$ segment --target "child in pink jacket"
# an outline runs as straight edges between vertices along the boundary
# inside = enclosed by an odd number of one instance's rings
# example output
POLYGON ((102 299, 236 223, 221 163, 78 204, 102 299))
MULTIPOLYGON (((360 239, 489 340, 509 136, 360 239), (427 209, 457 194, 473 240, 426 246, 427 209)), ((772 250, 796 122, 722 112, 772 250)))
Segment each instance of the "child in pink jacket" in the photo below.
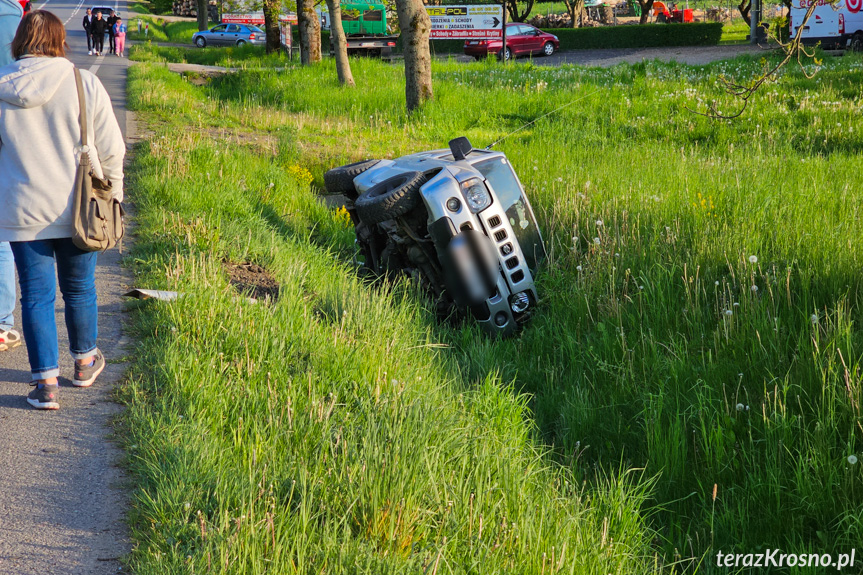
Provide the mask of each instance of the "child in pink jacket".
POLYGON ((124 53, 126 32, 127 28, 120 17, 118 16, 113 28, 115 43, 115 51, 116 55, 122 57, 124 53))

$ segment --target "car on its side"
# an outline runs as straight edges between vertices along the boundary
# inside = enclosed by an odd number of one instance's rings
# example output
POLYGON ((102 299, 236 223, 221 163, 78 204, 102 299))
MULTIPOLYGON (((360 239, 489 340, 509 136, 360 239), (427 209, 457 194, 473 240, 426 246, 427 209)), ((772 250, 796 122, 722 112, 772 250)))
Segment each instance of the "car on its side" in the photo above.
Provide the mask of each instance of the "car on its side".
POLYGON ((215 26, 208 30, 195 33, 192 38, 193 43, 199 48, 203 48, 207 46, 241 46, 248 44, 259 46, 266 46, 266 35, 264 31, 255 25, 248 24, 224 23, 215 26))
POLYGON ((440 318, 458 318, 470 314, 487 334, 494 337, 514 334, 530 317, 539 302, 534 278, 546 254, 540 231, 524 189, 505 154, 487 149, 474 149, 465 137, 450 141, 450 149, 421 152, 390 160, 368 160, 328 170, 324 177, 327 192, 345 197, 345 207, 354 225, 362 265, 359 269, 375 277, 413 277, 433 298, 440 318))
POLYGON ((559 41, 558 37, 527 24, 519 23, 511 23, 506 25, 506 50, 501 49, 503 44, 502 39, 482 40, 466 40, 464 47, 464 53, 469 56, 473 56, 476 60, 483 60, 490 54, 495 55, 500 59, 508 60, 523 55, 540 55, 550 56, 559 49, 559 41))

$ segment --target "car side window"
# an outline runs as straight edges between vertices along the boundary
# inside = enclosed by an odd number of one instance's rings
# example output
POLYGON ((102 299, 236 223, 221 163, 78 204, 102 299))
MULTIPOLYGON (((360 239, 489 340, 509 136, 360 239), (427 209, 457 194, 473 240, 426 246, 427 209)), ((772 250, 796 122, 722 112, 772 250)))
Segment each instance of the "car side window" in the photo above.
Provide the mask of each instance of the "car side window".
POLYGON ((520 26, 517 26, 517 35, 522 35, 522 36, 531 34, 530 33, 530 28, 526 26, 522 25, 518 25, 520 26))
POLYGON ((211 32, 223 32, 227 29, 227 25, 218 25, 211 29, 211 32))
POLYGON ((240 27, 239 26, 235 24, 230 24, 232 25, 229 25, 226 31, 226 32, 231 33, 236 33, 240 31, 240 27))

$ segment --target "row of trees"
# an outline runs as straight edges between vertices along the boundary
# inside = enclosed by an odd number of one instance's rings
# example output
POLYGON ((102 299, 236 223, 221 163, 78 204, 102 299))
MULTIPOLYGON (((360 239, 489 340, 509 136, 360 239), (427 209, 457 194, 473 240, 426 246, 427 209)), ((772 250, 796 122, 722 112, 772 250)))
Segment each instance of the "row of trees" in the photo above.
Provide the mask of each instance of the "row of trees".
MULTIPOLYGON (((429 40, 431 23, 422 0, 395 0, 404 53, 406 85, 406 104, 409 113, 433 97, 429 40)), ((297 6, 298 32, 302 65, 314 65, 322 60, 320 22, 315 11, 314 0, 296 0, 297 6)), ((342 25, 340 0, 326 0, 330 18, 330 37, 334 48, 338 80, 342 86, 351 88, 355 86, 347 53, 347 42, 342 25)), ((280 47, 279 16, 281 12, 281 0, 262 0, 267 40, 267 53, 278 51, 280 47)))

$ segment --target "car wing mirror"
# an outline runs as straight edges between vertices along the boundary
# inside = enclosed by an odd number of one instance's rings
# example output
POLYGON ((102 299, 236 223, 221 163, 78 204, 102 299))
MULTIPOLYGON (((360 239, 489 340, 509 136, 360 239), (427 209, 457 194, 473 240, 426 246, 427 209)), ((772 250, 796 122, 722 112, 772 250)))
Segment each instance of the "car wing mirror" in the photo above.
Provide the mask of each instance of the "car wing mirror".
POLYGON ((455 161, 464 160, 466 156, 473 148, 467 137, 459 137, 449 141, 449 146, 455 161))

